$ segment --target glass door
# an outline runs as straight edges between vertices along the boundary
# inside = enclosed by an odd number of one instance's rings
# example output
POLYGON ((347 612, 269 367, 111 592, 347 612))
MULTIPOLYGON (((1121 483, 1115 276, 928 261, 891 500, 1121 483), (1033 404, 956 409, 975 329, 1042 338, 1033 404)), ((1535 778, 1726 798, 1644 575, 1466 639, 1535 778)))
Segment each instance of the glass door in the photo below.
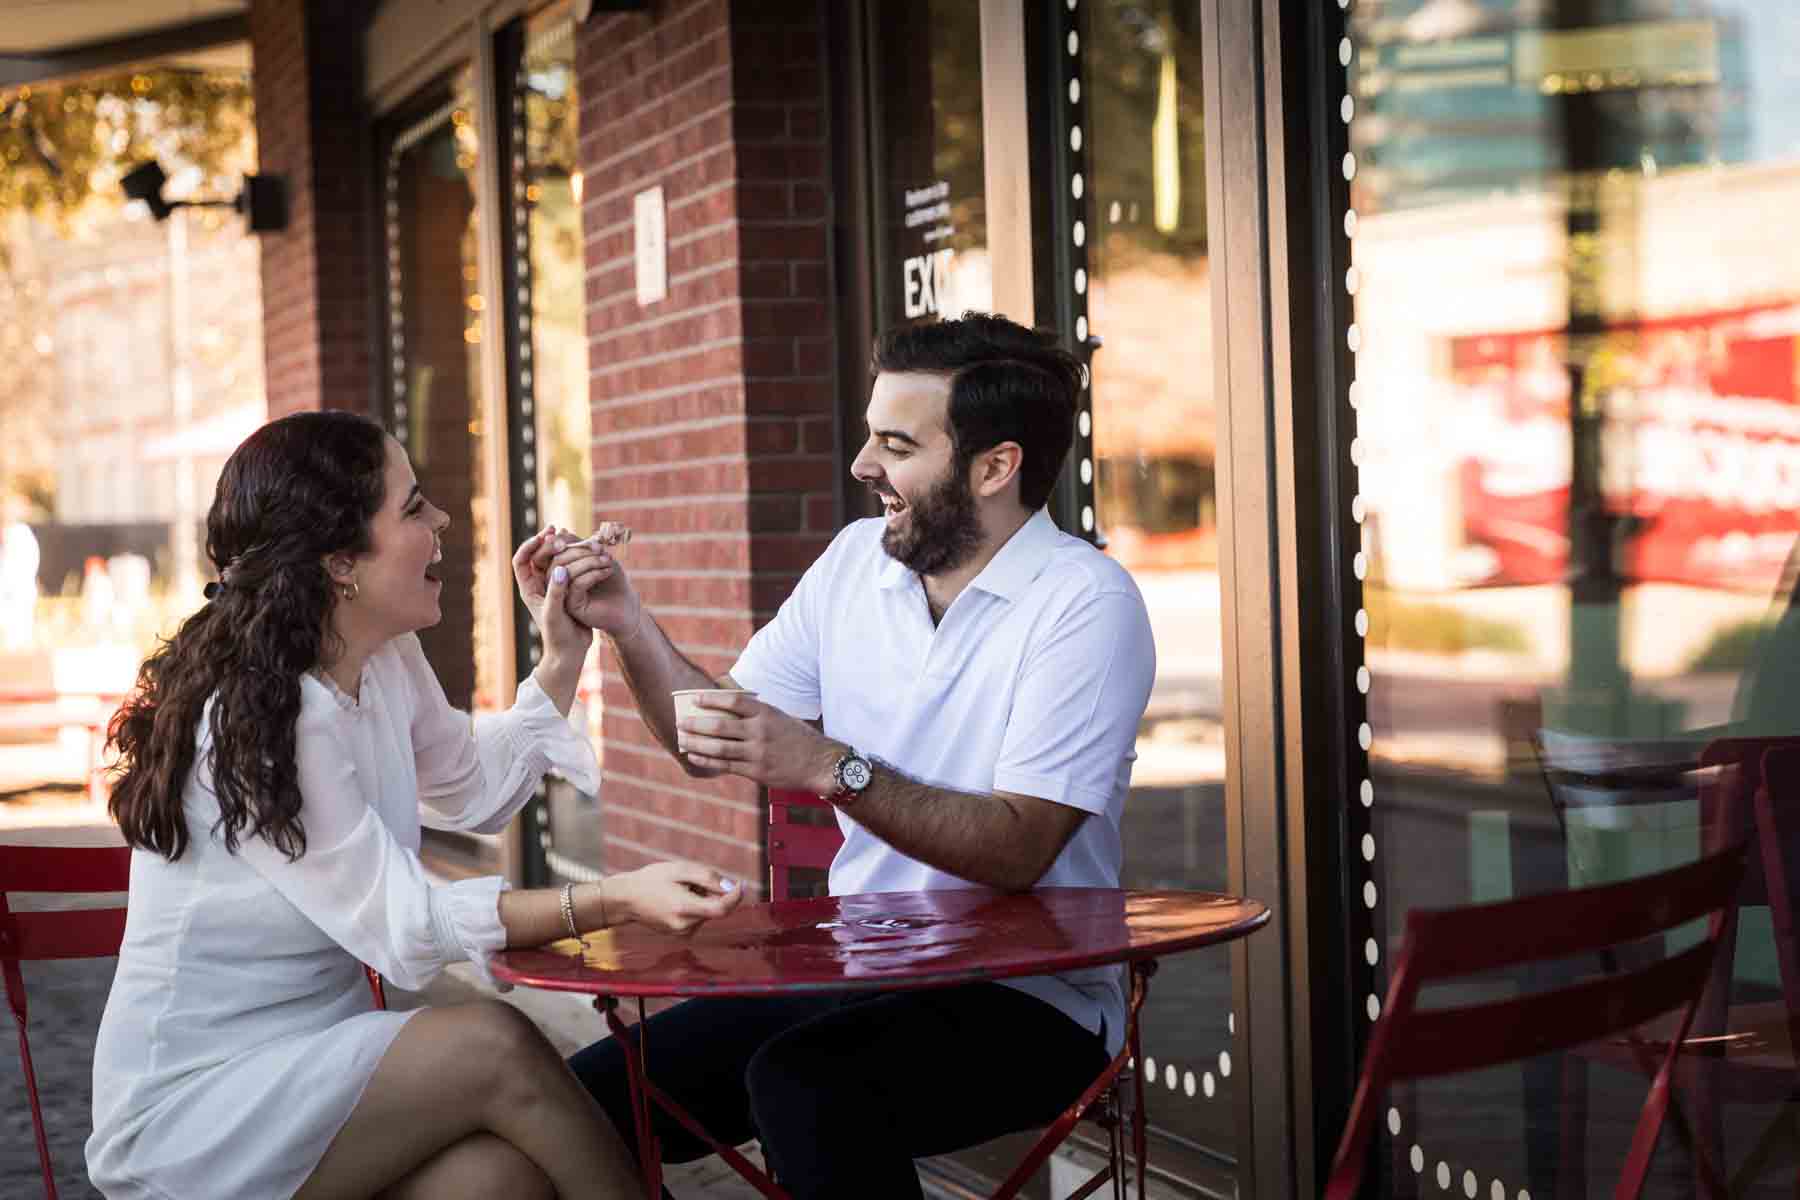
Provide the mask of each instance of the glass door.
MULTIPOLYGON (((1044 55, 1054 90, 1055 217, 1050 233, 1057 319, 1089 362, 1089 380, 1060 512, 1063 527, 1091 539, 1131 572, 1149 606, 1159 671, 1141 730, 1124 826, 1124 886, 1227 891, 1226 739, 1222 706, 1223 644, 1215 455, 1219 426, 1215 379, 1202 74, 1202 4, 1194 0, 1086 0, 1055 6, 1044 55)), ((1154 1138, 1150 1159, 1192 1185, 1230 1187, 1237 1153, 1231 955, 1220 949, 1175 956, 1162 964, 1143 1015, 1143 1071, 1154 1138)))

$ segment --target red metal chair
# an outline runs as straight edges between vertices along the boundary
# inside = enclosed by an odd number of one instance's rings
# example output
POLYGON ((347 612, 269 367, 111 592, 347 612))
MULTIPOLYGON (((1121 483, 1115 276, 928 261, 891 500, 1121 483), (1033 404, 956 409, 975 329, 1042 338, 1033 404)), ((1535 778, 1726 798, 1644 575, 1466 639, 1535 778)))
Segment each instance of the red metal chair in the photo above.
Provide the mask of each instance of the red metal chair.
MULTIPOLYGON (((1381 1014, 1373 1030, 1350 1113, 1333 1162, 1326 1200, 1352 1200, 1361 1180, 1378 1107, 1388 1086, 1395 1081, 1465 1072, 1568 1048, 1628 1030, 1671 1010, 1682 1010, 1637 1124, 1616 1196, 1639 1196, 1669 1104, 1672 1076, 1744 875, 1745 848, 1740 844, 1680 867, 1618 883, 1468 907, 1410 911, 1381 1014), (1693 946, 1653 963, 1628 965, 1618 971, 1512 999, 1422 1010, 1417 1006, 1422 987, 1486 972, 1594 953, 1669 931, 1702 916, 1710 916, 1707 935, 1693 946)), ((1723 1185, 1703 1145, 1695 1145, 1703 1179, 1714 1194, 1723 1195, 1723 1185)))
MULTIPOLYGON (((1565 824, 1565 810, 1632 807, 1695 798, 1703 852, 1753 840, 1737 902, 1726 926, 1675 1077, 1684 1116, 1714 1159, 1725 1160, 1723 1105, 1780 1105, 1780 1112, 1734 1175, 1732 1191, 1756 1177, 1783 1139, 1800 1143, 1794 1108, 1800 1099, 1800 1072, 1792 1029, 1800 1022, 1800 972, 1794 961, 1795 904, 1800 901, 1800 813, 1800 737, 1721 737, 1702 744, 1696 741, 1578 738, 1541 732, 1540 760, 1558 821, 1565 824), (1741 910, 1767 906, 1771 916, 1782 997, 1779 1001, 1732 1004, 1732 989, 1741 910)), ((1632 1036, 1583 1047, 1575 1057, 1650 1077, 1656 1072, 1657 1052, 1672 1037, 1673 1017, 1665 1017, 1632 1036)), ((1565 1106, 1578 1115, 1586 1089, 1581 1062, 1570 1062, 1565 1072, 1565 1106)), ((1581 1120, 1566 1121, 1565 1167, 1582 1156, 1581 1120)), ((1578 1178, 1567 1177, 1562 1190, 1571 1197, 1581 1195, 1578 1178)))
POLYGON ((125 927, 126 908, 115 907, 39 912, 12 912, 7 901, 11 892, 73 893, 105 893, 126 891, 128 886, 131 849, 121 846, 36 846, 0 845, 0 980, 17 1027, 21 1057, 46 1195, 56 1200, 57 1194, 27 1033, 27 1002, 20 962, 114 956, 118 953, 125 927))
MULTIPOLYGON (((1051 1126, 994 1195, 994 1200, 1015 1196, 1056 1147, 1062 1143, 1079 1120, 1089 1120, 1107 1132, 1108 1162, 1068 1196, 1068 1200, 1082 1200, 1110 1181, 1115 1199, 1125 1196, 1126 1161, 1124 1139, 1129 1125, 1139 1200, 1145 1196, 1147 1136, 1142 1078, 1131 1068, 1140 1058, 1138 1017, 1155 963, 1134 963, 1124 1048, 1076 1103, 1051 1126)), ((769 836, 770 900, 792 898, 794 869, 827 871, 843 839, 834 818, 818 824, 793 819, 797 810, 832 812, 830 804, 805 791, 769 790, 769 836)))

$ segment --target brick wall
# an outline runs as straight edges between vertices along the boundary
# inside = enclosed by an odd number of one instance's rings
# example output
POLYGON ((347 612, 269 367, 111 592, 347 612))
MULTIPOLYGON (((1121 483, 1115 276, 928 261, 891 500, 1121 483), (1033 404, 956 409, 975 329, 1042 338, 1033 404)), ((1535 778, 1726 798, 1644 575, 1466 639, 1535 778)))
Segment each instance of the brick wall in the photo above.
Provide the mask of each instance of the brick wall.
MULTIPOLYGON (((676 644, 707 672, 723 673, 836 531, 833 344, 828 259, 830 217, 823 71, 824 15, 816 0, 668 0, 651 13, 595 17, 578 36, 595 518, 624 520, 636 531, 625 561, 640 591, 676 644), (659 183, 665 191, 669 295, 647 308, 636 302, 632 220, 634 193, 659 183)), ((743 779, 693 780, 654 742, 609 660, 605 689, 605 826, 610 870, 676 855, 704 861, 761 886, 764 819, 759 789, 743 779)))
POLYGON ((367 234, 370 158, 358 133, 368 127, 360 106, 360 6, 347 0, 252 0, 249 13, 253 58, 253 83, 261 173, 285 176, 291 217, 286 231, 261 235, 266 389, 271 417, 305 409, 344 408, 368 411, 372 397, 370 299, 375 264, 367 234))

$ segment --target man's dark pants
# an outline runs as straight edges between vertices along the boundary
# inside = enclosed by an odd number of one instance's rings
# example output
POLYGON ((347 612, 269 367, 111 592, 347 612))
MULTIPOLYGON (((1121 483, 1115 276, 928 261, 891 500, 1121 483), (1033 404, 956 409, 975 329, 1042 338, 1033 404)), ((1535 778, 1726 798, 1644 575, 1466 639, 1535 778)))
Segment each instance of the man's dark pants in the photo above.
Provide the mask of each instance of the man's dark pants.
MULTIPOLYGON (((922 1195, 912 1159, 966 1148, 1002 1134, 1048 1124, 1081 1094, 1108 1060, 1101 1039, 1037 998, 994 983, 924 991, 690 1000, 649 1019, 648 1076, 726 1146, 760 1138, 769 1166, 794 1197, 914 1198, 922 1195)), ((569 1064, 635 1151, 624 1048, 609 1038, 575 1054, 569 1064)), ((654 1127, 665 1162, 690 1162, 712 1151, 653 1105, 654 1127)))

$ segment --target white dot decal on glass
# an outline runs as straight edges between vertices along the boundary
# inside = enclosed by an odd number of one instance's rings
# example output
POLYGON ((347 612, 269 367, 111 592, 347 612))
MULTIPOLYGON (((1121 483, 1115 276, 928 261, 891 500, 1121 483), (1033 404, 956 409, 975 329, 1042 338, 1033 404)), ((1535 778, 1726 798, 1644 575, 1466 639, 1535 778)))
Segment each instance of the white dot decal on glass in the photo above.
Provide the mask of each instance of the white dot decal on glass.
POLYGON ((1366 881, 1363 888, 1363 900, 1366 907, 1372 910, 1376 907, 1378 898, 1378 891, 1373 881, 1366 881))
POLYGON ((1346 237, 1354 238, 1356 234, 1358 221, 1356 212, 1352 209, 1345 212, 1343 226, 1346 237))
POLYGON ((1362 855, 1365 861, 1373 862, 1376 854, 1376 844, 1373 835, 1365 832, 1361 839, 1360 847, 1362 855))
POLYGON ((1414 1144, 1410 1151, 1409 1160, 1413 1170, 1417 1174, 1423 1172, 1424 1161, 1422 1149, 1418 1144, 1414 1144))
POLYGON ((1072 151, 1078 152, 1081 150, 1083 138, 1080 125, 1073 125, 1070 131, 1070 147, 1072 151))
POLYGON ((1401 1132, 1402 1124, 1401 1115, 1397 1107, 1390 1107, 1387 1116, 1387 1122, 1390 1135, 1397 1136, 1401 1132))
MULTIPOLYGON (((1077 0, 1067 0, 1067 7, 1069 11, 1074 12, 1077 6, 1077 0)), ((1340 0, 1340 7, 1346 6, 1349 0, 1340 0)))
POLYGON ((1362 460, 1363 447, 1359 437, 1353 437, 1349 449, 1349 453, 1352 463, 1360 467, 1362 460))
POLYGON ((1363 342, 1359 324, 1351 323, 1346 332, 1346 342, 1349 349, 1353 354, 1360 351, 1363 342))
POLYGON ((1361 525, 1365 518, 1365 505, 1362 497, 1359 494, 1353 497, 1351 507, 1351 515, 1354 522, 1361 525))
POLYGON ((1109 206, 1109 219, 1110 223, 1117 224, 1120 220, 1123 212, 1121 204, 1116 200, 1109 206))
POLYGON ((1447 1162, 1441 1161, 1437 1164, 1436 1176, 1439 1187, 1443 1190, 1448 1190, 1451 1182, 1451 1170, 1447 1162))
POLYGON ((1165 1069, 1165 1085, 1172 1091, 1177 1090, 1178 1084, 1178 1073, 1177 1068, 1172 1064, 1168 1064, 1165 1069))
POLYGON ((1075 199, 1079 199, 1083 196, 1085 188, 1084 179, 1082 174, 1078 172, 1073 175, 1071 181, 1071 188, 1072 194, 1075 199))
POLYGON ((1506 1200, 1506 1190, 1504 1184, 1496 1178, 1492 1183, 1490 1191, 1491 1200, 1506 1200))
POLYGON ((1345 180, 1350 181, 1354 179, 1357 167, 1356 159, 1354 153, 1348 152, 1344 156, 1342 162, 1342 173, 1345 180))
POLYGON ((1216 1086, 1215 1079, 1211 1072, 1204 1072, 1201 1082, 1203 1094, 1208 1098, 1212 1098, 1215 1094, 1216 1086))
POLYGON ((1368 722, 1363 722, 1359 724, 1358 735, 1358 743, 1364 751, 1368 750, 1372 743, 1372 728, 1368 722))
POLYGON ((1350 124, 1354 115, 1354 102, 1352 97, 1346 93, 1340 104, 1340 115, 1343 123, 1350 124))
POLYGON ((1232 1065, 1229 1052, 1221 1052, 1218 1059, 1219 1075, 1223 1078, 1227 1078, 1231 1075, 1232 1065))
POLYGON ((1363 393, 1363 386, 1360 380, 1353 380, 1347 391, 1348 401, 1352 409, 1359 408, 1363 393))
POLYGON ((1075 31, 1071 31, 1068 35, 1067 40, 1067 50, 1068 54, 1073 55, 1077 54, 1079 49, 1079 40, 1078 35, 1075 31))
POLYGON ((1086 342, 1088 327, 1087 319, 1084 314, 1083 316, 1078 316, 1076 323, 1076 337, 1078 341, 1086 342))
POLYGON ((1073 226, 1073 243, 1078 247, 1085 245, 1085 223, 1078 219, 1073 226))
POLYGON ((1352 266, 1346 269, 1345 278, 1345 285, 1347 293, 1354 295, 1358 292, 1360 285, 1360 272, 1357 267, 1352 266))
POLYGON ((1345 37, 1340 40, 1338 51, 1338 56, 1341 65, 1348 67, 1352 59, 1353 51, 1352 43, 1349 37, 1345 37))
POLYGON ((1154 1079, 1157 1075, 1156 1060, 1147 1056, 1144 1060, 1144 1068, 1146 1077, 1154 1079))
POLYGON ((1079 103, 1081 91, 1079 80, 1071 78, 1068 89, 1069 101, 1072 104, 1079 103))
POLYGON ((1075 289, 1078 294, 1085 294, 1087 286, 1087 278, 1085 269, 1078 268, 1075 277, 1075 289))
POLYGON ((1091 429, 1091 419, 1090 415, 1086 410, 1079 414, 1078 421, 1078 425, 1081 436, 1085 437, 1089 436, 1091 429))
POLYGON ((1080 463, 1079 469, 1081 481, 1084 485, 1092 483, 1092 462, 1088 459, 1083 459, 1080 463))
POLYGON ((1527 1189, 1521 1189, 1518 1194, 1517 1200, 1531 1200, 1531 1195, 1527 1189))
POLYGON ((1183 1091, 1187 1097, 1192 1098, 1196 1095, 1198 1083, 1195 1074, 1191 1070, 1186 1072, 1183 1078, 1183 1091))
POLYGON ((1094 527, 1094 516, 1092 506, 1084 506, 1081 517, 1083 530, 1090 533, 1094 527))
POLYGON ((1368 995, 1366 1002, 1366 1007, 1368 1018, 1371 1022, 1378 1020, 1380 1013, 1380 1002, 1379 997, 1372 993, 1368 995))
POLYGON ((1228 1013, 1228 1033, 1235 1035, 1235 1013, 1228 1013))
POLYGON ((1371 676, 1367 666, 1360 666, 1357 671, 1356 678, 1356 685, 1359 692, 1365 694, 1369 691, 1371 683, 1371 676))
POLYGON ((1368 965, 1373 966, 1379 962, 1379 949, 1376 940, 1372 937, 1365 940, 1364 953, 1368 965))
MULTIPOLYGON (((1348 10, 1350 4, 1350 0, 1338 0, 1338 5, 1341 10, 1348 10)), ((1073 9, 1074 0, 1070 0, 1070 5, 1073 9)))
POLYGON ((1473 1170, 1465 1171, 1463 1179, 1463 1189, 1466 1196, 1470 1200, 1474 1200, 1478 1192, 1478 1180, 1473 1170))
POLYGON ((1359 791, 1361 802, 1365 808, 1372 807, 1374 792, 1371 780, 1366 779, 1361 782, 1359 791))
POLYGON ((1369 626, 1369 620, 1366 610, 1359 608, 1355 614, 1354 623, 1355 631, 1359 637, 1367 637, 1369 626))

